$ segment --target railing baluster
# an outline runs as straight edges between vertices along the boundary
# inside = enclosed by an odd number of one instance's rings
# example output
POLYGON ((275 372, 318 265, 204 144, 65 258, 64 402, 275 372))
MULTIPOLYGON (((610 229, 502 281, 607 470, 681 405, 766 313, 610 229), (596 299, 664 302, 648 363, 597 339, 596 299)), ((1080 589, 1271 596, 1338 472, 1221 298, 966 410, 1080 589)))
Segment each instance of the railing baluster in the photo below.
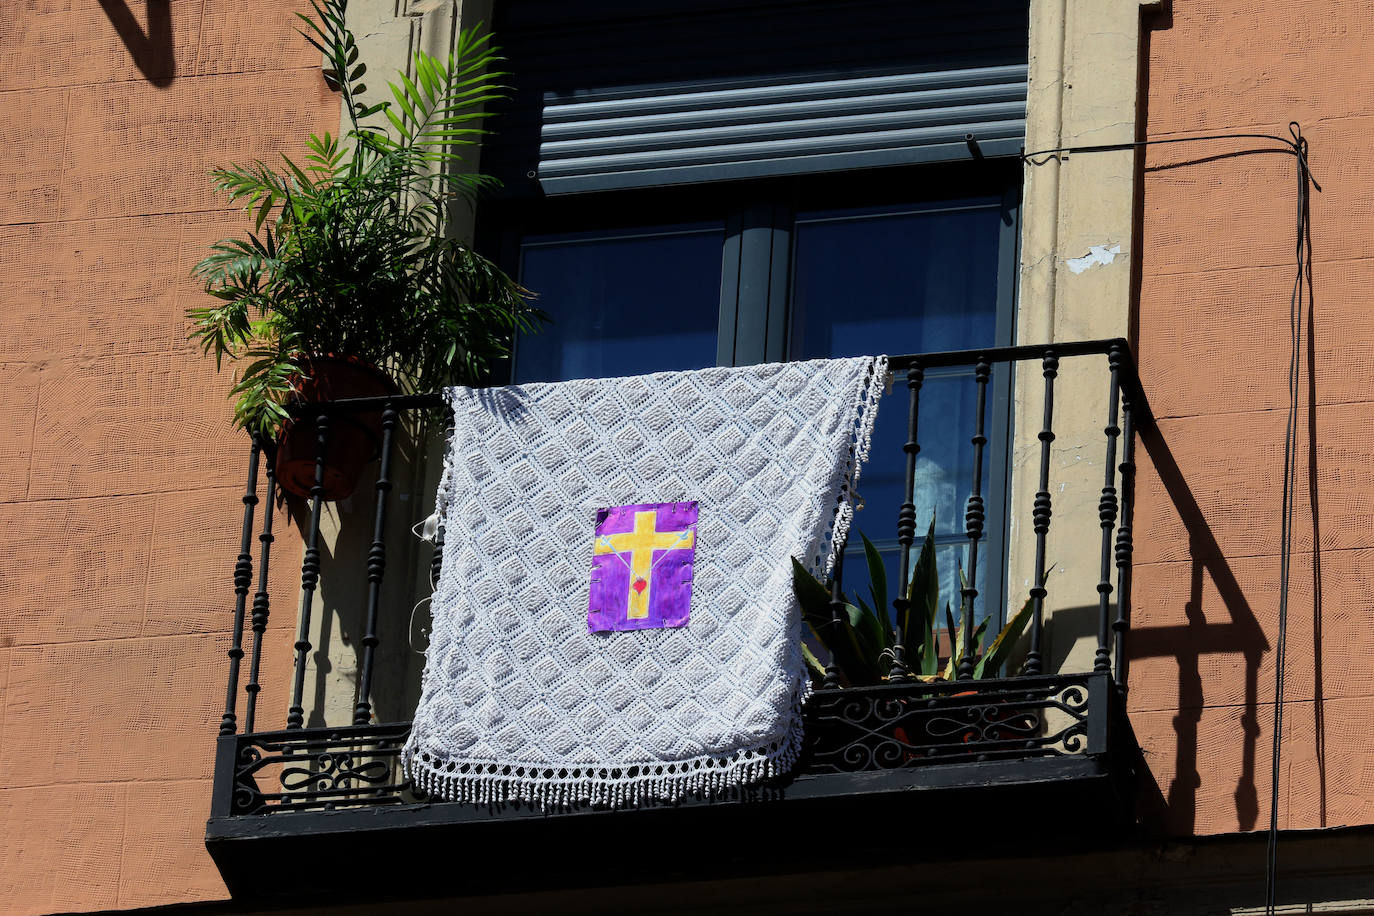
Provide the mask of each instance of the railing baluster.
POLYGON ((319 540, 325 466, 330 428, 328 415, 322 411, 316 419, 316 463, 314 484, 311 489, 311 517, 306 550, 302 566, 302 600, 297 638, 294 647, 296 652, 292 699, 287 718, 287 729, 300 729, 304 723, 303 696, 308 651, 312 648, 309 638, 314 593, 319 579, 320 567, 319 540))
POLYGON ((363 650, 358 692, 353 721, 355 725, 366 725, 373 715, 370 697, 375 651, 379 641, 376 631, 382 583, 386 564, 385 527, 388 493, 392 486, 390 470, 394 433, 398 420, 398 412, 389 403, 382 413, 381 465, 376 483, 376 504, 373 540, 368 554, 367 569, 369 586, 366 625, 366 632, 362 640, 363 650))
POLYGON ((275 450, 269 446, 266 465, 266 505, 263 516, 263 526, 259 535, 260 555, 258 574, 258 586, 253 599, 251 624, 253 639, 249 678, 244 690, 247 695, 244 733, 249 734, 254 732, 257 700, 261 687, 259 678, 262 648, 270 611, 270 599, 267 591, 270 551, 274 538, 272 529, 276 494, 275 481, 275 450))
POLYGON ((1049 476, 1051 460, 1051 445, 1055 438, 1053 431, 1053 411, 1054 383, 1057 376, 1058 359, 1053 350, 1047 351, 1042 361, 1044 385, 1043 422, 1038 438, 1041 444, 1039 486, 1033 504, 1033 528, 1036 538, 1034 583, 1029 593, 1032 601, 1032 617, 1030 625, 1030 645, 1023 671, 1027 675, 1038 675, 1042 673, 1043 606, 1047 591, 1045 584, 1046 541, 1052 514, 1052 499, 1049 489, 1049 476))
POLYGON ((233 735, 236 730, 236 705, 241 662, 243 657, 242 636, 248 590, 252 583, 252 567, 251 546, 254 512, 258 499, 256 491, 258 470, 262 448, 260 438, 255 435, 252 440, 246 488, 242 501, 244 506, 240 549, 234 568, 234 582, 235 600, 231 645, 227 653, 230 660, 225 706, 219 729, 219 735, 233 735))
MULTIPOLYGON (((830 603, 832 632, 839 634, 845 614, 842 589, 843 555, 844 545, 839 545, 836 550, 831 589, 831 598, 830 603)), ((831 689, 840 687, 840 668, 833 652, 826 667, 822 685, 822 689, 831 689)))
POLYGON ((1115 681, 1122 690, 1126 689, 1127 669, 1125 646, 1126 633, 1130 624, 1132 537, 1134 466, 1134 421, 1133 400, 1130 393, 1133 386, 1128 385, 1122 398, 1122 461, 1119 467, 1121 478, 1121 513, 1118 527, 1115 552, 1118 591, 1116 619, 1113 626, 1116 638, 1115 681))
POLYGON ((1112 536, 1117 514, 1116 467, 1116 443, 1121 430, 1117 424, 1120 389, 1120 371, 1124 355, 1120 345, 1112 345, 1108 354, 1110 377, 1108 421, 1104 431, 1106 437, 1105 480, 1099 505, 1099 515, 1102 532, 1100 563, 1100 580, 1097 588, 1099 595, 1099 632, 1093 672, 1109 672, 1111 648, 1110 599, 1113 588, 1111 578, 1113 555, 1112 536))
POLYGON ((961 588, 964 638, 956 677, 961 680, 972 679, 975 667, 973 640, 975 604, 978 593, 976 584, 979 541, 982 537, 985 518, 984 502, 981 493, 985 437, 984 430, 984 418, 987 388, 992 367, 986 358, 980 358, 975 367, 975 380, 977 385, 975 434, 971 440, 974 447, 974 468, 971 493, 966 507, 966 531, 969 541, 968 582, 961 588))
POLYGON ((889 682, 901 683, 907 680, 905 649, 906 634, 903 625, 909 605, 908 592, 910 572, 910 559, 916 531, 916 508, 914 504, 915 474, 919 450, 918 426, 919 398, 925 371, 918 365, 912 365, 908 371, 907 384, 909 389, 908 436, 903 448, 906 457, 904 493, 905 499, 899 510, 897 536, 900 547, 899 574, 896 585, 897 595, 893 603, 896 613, 894 628, 895 642, 889 682))

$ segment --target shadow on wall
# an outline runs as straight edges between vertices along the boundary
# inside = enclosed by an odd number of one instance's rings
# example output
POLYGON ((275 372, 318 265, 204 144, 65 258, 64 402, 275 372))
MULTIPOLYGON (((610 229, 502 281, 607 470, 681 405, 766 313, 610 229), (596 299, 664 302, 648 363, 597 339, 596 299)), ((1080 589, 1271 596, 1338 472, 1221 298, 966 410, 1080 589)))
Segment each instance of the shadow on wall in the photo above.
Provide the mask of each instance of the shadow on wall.
POLYGON ((169 0, 146 0, 147 31, 140 25, 124 0, 98 0, 102 8, 141 74, 154 86, 161 88, 171 85, 175 77, 175 61, 169 0))
MULTIPOLYGON (((1258 819, 1258 799, 1254 776, 1259 728, 1257 716, 1259 663, 1269 644, 1159 429, 1152 425, 1142 428, 1140 440, 1153 462, 1174 507, 1189 532, 1190 586, 1185 610, 1187 625, 1130 630, 1129 657, 1176 657, 1178 662, 1179 704, 1174 722, 1177 738, 1175 776, 1164 798, 1156 790, 1154 810, 1146 812, 1175 833, 1192 833, 1196 823, 1196 796, 1199 785, 1197 736, 1204 698, 1198 658, 1205 653, 1242 654, 1245 662, 1242 772, 1234 794, 1238 826, 1245 831, 1254 828, 1258 819), (1208 624, 1202 608, 1203 575, 1210 574, 1230 621, 1208 624)), ((1322 656, 1322 545, 1318 488, 1316 360, 1310 209, 1309 205, 1298 216, 1298 261, 1293 304, 1301 306, 1300 295, 1307 294, 1307 316, 1293 328, 1305 335, 1306 392, 1294 392, 1300 402, 1305 398, 1306 424, 1296 417, 1294 462, 1305 457, 1312 540, 1311 565, 1314 604, 1311 631, 1313 652, 1314 746, 1318 777, 1319 826, 1327 827, 1327 787, 1322 656)), ((1136 170, 1134 237, 1142 238, 1145 175, 1223 159, 1291 154, 1285 149, 1239 149, 1206 156, 1190 156, 1136 170)), ((1142 12, 1143 40, 1139 86, 1152 87, 1149 71, 1153 35, 1173 28, 1172 0, 1163 0, 1156 12, 1142 12)), ((1149 137, 1150 93, 1143 93, 1136 140, 1149 137)), ((1133 262, 1132 300, 1140 309, 1142 258, 1133 262)), ((1294 474, 1294 490, 1304 484, 1301 474, 1294 474)), ((1308 205, 1310 196, 1298 198, 1308 205)))
POLYGON ((1178 709, 1174 722, 1177 738, 1174 777, 1162 800, 1166 811, 1146 811, 1147 816, 1164 821, 1171 833, 1192 833, 1196 822, 1197 790, 1201 783, 1198 771, 1198 728, 1205 700, 1199 662, 1203 654, 1242 654, 1245 660, 1241 773, 1234 793, 1237 821, 1241 830, 1255 829, 1259 812, 1255 771, 1258 737, 1258 674, 1262 654, 1270 649, 1269 643, 1165 440, 1153 423, 1140 430, 1141 442, 1152 461, 1176 511, 1189 532, 1190 586, 1185 612, 1187 624, 1131 629, 1128 652, 1132 659, 1172 656, 1178 660, 1178 709), (1208 623, 1202 605, 1204 573, 1211 575, 1230 621, 1208 623))

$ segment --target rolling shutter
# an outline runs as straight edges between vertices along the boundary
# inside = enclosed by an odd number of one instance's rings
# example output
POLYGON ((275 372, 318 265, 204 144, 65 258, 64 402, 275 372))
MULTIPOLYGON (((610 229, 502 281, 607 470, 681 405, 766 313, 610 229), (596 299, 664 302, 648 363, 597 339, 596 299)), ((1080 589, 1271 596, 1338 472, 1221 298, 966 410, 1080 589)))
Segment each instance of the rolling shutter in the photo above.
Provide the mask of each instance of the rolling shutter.
POLYGON ((509 0, 498 6, 497 39, 509 60, 514 96, 493 125, 499 134, 483 153, 483 164, 517 192, 555 194, 775 176, 880 166, 1016 155, 1025 135, 1027 0, 987 0, 973 17, 963 2, 774 3, 673 0, 653 4, 614 2, 575 4, 509 0))

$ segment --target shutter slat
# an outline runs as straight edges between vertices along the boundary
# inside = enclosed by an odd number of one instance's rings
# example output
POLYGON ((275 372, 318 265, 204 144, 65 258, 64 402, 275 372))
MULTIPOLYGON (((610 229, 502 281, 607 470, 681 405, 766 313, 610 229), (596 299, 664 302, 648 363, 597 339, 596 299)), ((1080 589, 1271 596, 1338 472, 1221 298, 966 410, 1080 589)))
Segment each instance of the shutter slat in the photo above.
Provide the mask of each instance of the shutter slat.
MULTIPOLYGON (((737 161, 781 158, 853 151, 910 148, 928 144, 958 144, 965 147, 970 125, 962 122, 954 124, 860 133, 847 132, 831 135, 808 135, 799 137, 682 148, 675 146, 669 148, 634 152, 616 152, 599 155, 541 161, 541 179, 546 182, 559 176, 571 174, 585 175, 604 170, 614 170, 627 173, 642 169, 706 163, 721 165, 737 161)), ((978 125, 974 137, 978 140, 1019 138, 1024 135, 1024 119, 993 121, 978 125)))
MULTIPOLYGON (((676 111, 642 115, 581 120, 545 121, 541 135, 545 143, 594 137, 628 136, 680 129, 685 120, 699 128, 724 125, 787 121, 814 118, 840 118, 891 113, 906 115, 915 110, 1006 104, 1024 111, 1026 87, 1022 84, 998 84, 949 90, 941 93, 890 93, 881 95, 827 98, 767 105, 751 105, 728 108, 686 109, 686 116, 676 111)), ((936 117, 933 111, 922 116, 936 117)))
POLYGON ((827 38, 826 10, 805 6, 792 18, 780 7, 706 10, 690 17, 653 16, 588 33, 583 43, 561 33, 562 46, 586 54, 575 67, 551 46, 547 28, 504 35, 521 90, 504 122, 506 134, 489 146, 500 175, 523 183, 534 177, 545 195, 774 176, 832 170, 1017 155, 1024 140, 1027 85, 1025 5, 1006 0, 977 18, 961 17, 953 0, 936 0, 923 11, 895 2, 858 5, 868 18, 846 17, 834 26, 884 53, 865 67, 855 65, 856 44, 835 40, 823 55, 804 50, 827 38), (705 29, 733 41, 743 38, 737 19, 773 16, 781 28, 747 30, 769 45, 757 55, 700 54, 712 45, 687 38, 705 29), (655 81, 665 59, 690 60, 694 50, 698 64, 687 79, 679 68, 655 81), (632 60, 622 77, 615 68, 619 53, 586 53, 602 44, 625 48, 632 60), (522 55, 533 67, 520 77, 522 55))
POLYGON ((541 164, 554 160, 597 155, 620 155, 639 151, 685 149, 697 146, 739 144, 759 140, 777 140, 819 138, 837 134, 871 134, 890 129, 909 129, 914 122, 926 127, 956 125, 960 138, 973 131, 975 125, 1013 121, 1024 124, 1025 102, 1021 100, 1006 103, 921 110, 916 118, 910 110, 791 120, 762 120, 745 124, 678 130, 656 130, 609 136, 579 137, 541 144, 541 164))
POLYGON ((1028 69, 1026 64, 918 73, 905 73, 847 79, 836 78, 711 91, 696 91, 638 96, 624 95, 602 100, 560 103, 552 93, 546 96, 543 112, 545 124, 573 123, 612 116, 650 115, 658 112, 733 107, 782 105, 791 102, 885 96, 938 97, 941 91, 985 91, 990 89, 1016 93, 1024 101, 1028 69))

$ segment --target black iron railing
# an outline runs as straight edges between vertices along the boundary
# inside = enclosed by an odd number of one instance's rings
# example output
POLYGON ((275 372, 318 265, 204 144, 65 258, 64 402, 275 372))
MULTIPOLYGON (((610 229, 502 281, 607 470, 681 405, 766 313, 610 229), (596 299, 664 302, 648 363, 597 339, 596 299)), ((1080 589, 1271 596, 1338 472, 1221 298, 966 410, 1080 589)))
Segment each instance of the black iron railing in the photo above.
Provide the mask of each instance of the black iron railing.
POLYGON ((1092 711, 1106 709, 1106 700, 1107 678, 1087 673, 1049 676, 1022 676, 978 682, 976 691, 959 681, 919 685, 901 684, 817 692, 807 709, 805 772, 813 774, 858 772, 950 763, 1060 756, 1106 751, 1107 717, 1092 711))
MULTIPOLYGON (((1150 415, 1128 346, 1122 339, 897 356, 889 367, 905 375, 908 397, 904 500, 897 517, 899 583, 909 579, 916 536, 915 478, 920 441, 921 393, 927 371, 970 366, 976 394, 970 495, 966 503, 967 575, 959 596, 965 620, 971 620, 978 595, 979 550, 990 523, 984 497, 989 449, 1010 448, 1010 442, 991 441, 984 420, 991 378, 998 365, 1036 371, 1043 377, 1038 486, 1033 502, 1034 559, 1027 655, 1014 676, 973 681, 976 653, 972 626, 965 627, 962 645, 948 647, 955 659, 956 681, 931 684, 908 671, 904 646, 909 635, 898 630, 887 684, 843 689, 844 674, 833 661, 806 711, 807 749, 796 778, 951 763, 1106 754, 1111 717, 1119 716, 1127 672, 1124 645, 1129 627, 1134 432, 1150 415), (1045 651, 1047 537, 1051 526, 1055 387, 1062 359, 1095 357, 1105 361, 1099 381, 1106 388, 1106 413, 1100 445, 1105 461, 1096 522, 1100 527, 1100 576, 1095 590, 1096 644, 1090 673, 1048 672, 1045 651)), ((315 481, 309 497, 291 692, 284 730, 257 731, 262 656, 270 612, 269 579, 274 513, 279 497, 272 446, 254 439, 250 454, 240 550, 234 569, 234 600, 228 683, 216 773, 215 817, 365 805, 405 805, 421 798, 398 770, 399 749, 408 735, 409 723, 372 724, 378 627, 387 562, 386 535, 398 425, 404 412, 440 407, 437 393, 299 405, 293 412, 315 428, 315 481), (375 482, 372 537, 366 556, 366 608, 351 726, 306 728, 304 694, 314 596, 321 577, 320 533, 331 425, 338 416, 380 413, 379 467, 375 482), (250 619, 251 645, 245 653, 244 630, 255 573, 250 619), (243 729, 238 730, 238 694, 244 694, 243 729), (249 658, 248 681, 239 687, 244 656, 249 658), (258 496, 259 473, 265 475, 266 500, 258 496), (255 531, 259 549, 255 568, 252 550, 255 531)), ((832 583, 832 613, 843 614, 839 569, 832 583)), ((431 574, 437 574, 443 543, 431 555, 431 574)), ((895 603, 897 621, 904 619, 904 594, 895 603)))

